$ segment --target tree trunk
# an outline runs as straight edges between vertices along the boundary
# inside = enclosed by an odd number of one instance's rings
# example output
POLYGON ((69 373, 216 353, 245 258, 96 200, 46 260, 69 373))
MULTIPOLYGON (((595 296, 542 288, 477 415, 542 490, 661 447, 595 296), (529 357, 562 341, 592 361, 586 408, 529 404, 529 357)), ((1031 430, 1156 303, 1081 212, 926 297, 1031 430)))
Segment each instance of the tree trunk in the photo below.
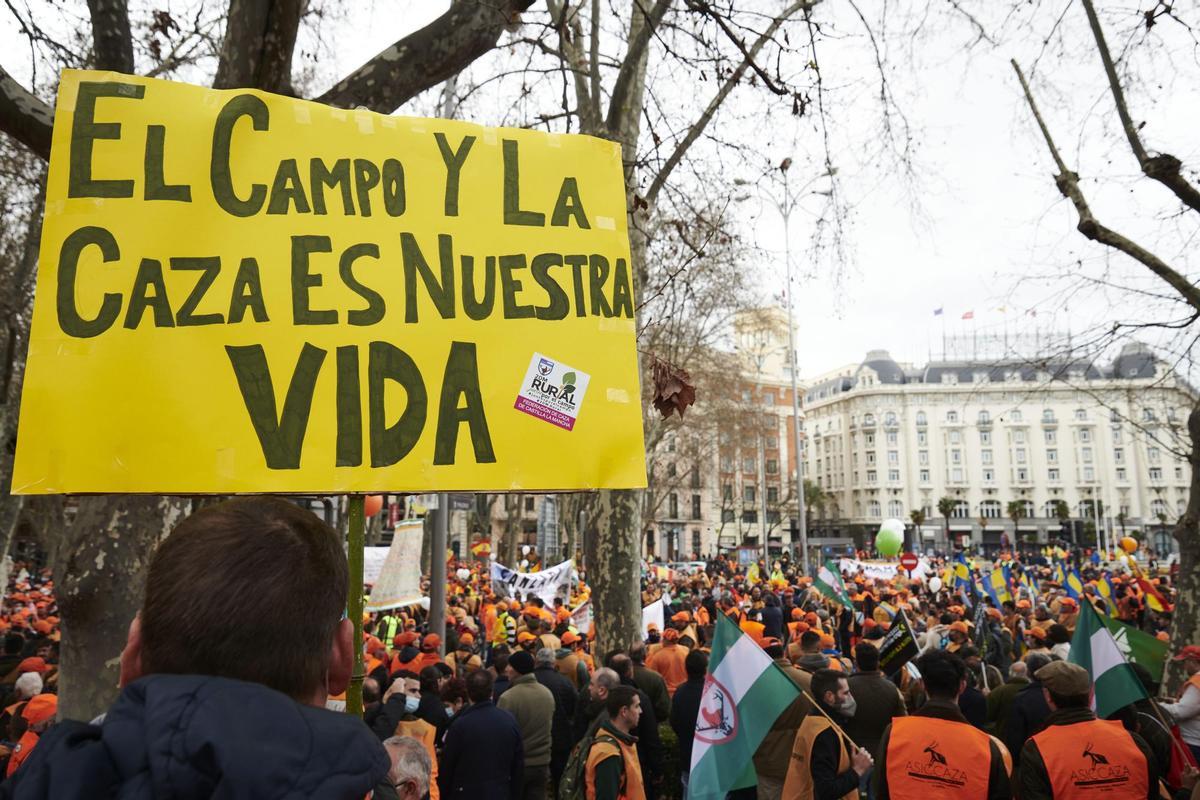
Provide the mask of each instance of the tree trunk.
POLYGON ((596 645, 592 651, 598 659, 611 650, 629 648, 631 644, 641 641, 640 566, 641 562, 640 499, 638 490, 611 490, 600 492, 590 514, 584 541, 596 634, 596 645))
POLYGON ((505 494, 506 524, 504 538, 503 564, 511 569, 519 570, 519 543, 521 535, 524 494, 519 493, 513 494, 505 494))
POLYGON ((65 545, 53 565, 62 624, 61 673, 59 684, 59 717, 88 721, 106 710, 118 694, 119 659, 130 623, 141 608, 148 562, 156 546, 188 512, 188 501, 182 498, 139 495, 135 496, 89 496, 79 498, 77 518, 65 532, 65 545))
MULTIPOLYGON (((1170 640, 1172 652, 1197 641, 1198 620, 1197 615, 1200 611, 1200 575, 1196 574, 1200 562, 1200 405, 1193 408, 1188 417, 1188 430, 1191 441, 1189 457, 1191 472, 1188 503, 1184 514, 1175 526, 1173 533, 1180 550, 1176 600, 1170 628, 1170 640)), ((1168 660, 1163 689, 1172 695, 1180 684, 1188 677, 1183 671, 1182 662, 1168 660)))

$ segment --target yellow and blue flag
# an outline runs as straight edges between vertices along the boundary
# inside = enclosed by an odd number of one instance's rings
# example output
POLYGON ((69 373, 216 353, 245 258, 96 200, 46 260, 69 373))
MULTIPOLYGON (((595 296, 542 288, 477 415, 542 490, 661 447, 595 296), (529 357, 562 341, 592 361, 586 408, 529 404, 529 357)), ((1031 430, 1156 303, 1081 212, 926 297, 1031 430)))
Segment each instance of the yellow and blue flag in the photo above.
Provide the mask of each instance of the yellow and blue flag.
POLYGON ((1009 586, 1003 569, 993 569, 986 579, 985 585, 987 590, 987 594, 991 597, 996 606, 1000 607, 1003 602, 1012 600, 1011 594, 1009 590, 1009 586))
POLYGON ((1083 582, 1077 570, 1072 568, 1067 574, 1064 586, 1069 596, 1077 600, 1081 598, 1083 594, 1083 582))

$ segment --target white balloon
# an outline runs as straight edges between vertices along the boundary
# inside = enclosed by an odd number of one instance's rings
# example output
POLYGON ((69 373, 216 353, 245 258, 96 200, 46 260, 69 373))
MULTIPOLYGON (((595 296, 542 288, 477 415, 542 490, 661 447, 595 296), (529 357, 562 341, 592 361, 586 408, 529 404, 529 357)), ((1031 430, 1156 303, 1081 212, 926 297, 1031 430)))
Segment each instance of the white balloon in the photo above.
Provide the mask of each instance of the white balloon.
POLYGON ((939 591, 942 587, 942 582, 941 578, 935 576, 929 580, 928 584, 930 591, 935 593, 939 591))
POLYGON ((880 527, 880 530, 889 530, 903 536, 905 529, 904 521, 894 518, 890 518, 885 520, 884 520, 880 527))
POLYGON ((520 562, 519 566, 523 569, 527 568, 529 563, 527 559, 522 559, 520 562))
POLYGON ((456 573, 457 576, 460 580, 465 581, 469 580, 471 573, 469 569, 465 568, 459 568, 456 573))
POLYGON ((521 549, 522 555, 528 555, 530 551, 530 546, 528 545, 524 545, 521 549))

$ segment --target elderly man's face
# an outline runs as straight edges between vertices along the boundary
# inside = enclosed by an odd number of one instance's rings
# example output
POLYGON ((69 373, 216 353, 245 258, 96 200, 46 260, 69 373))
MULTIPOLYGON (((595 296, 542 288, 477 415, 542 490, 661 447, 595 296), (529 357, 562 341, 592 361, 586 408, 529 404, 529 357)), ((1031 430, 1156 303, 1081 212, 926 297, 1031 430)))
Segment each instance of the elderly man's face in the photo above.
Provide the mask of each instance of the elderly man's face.
POLYGON ((601 685, 598 681, 598 673, 594 673, 589 684, 589 694, 592 700, 597 701, 601 701, 607 699, 607 688, 601 685))

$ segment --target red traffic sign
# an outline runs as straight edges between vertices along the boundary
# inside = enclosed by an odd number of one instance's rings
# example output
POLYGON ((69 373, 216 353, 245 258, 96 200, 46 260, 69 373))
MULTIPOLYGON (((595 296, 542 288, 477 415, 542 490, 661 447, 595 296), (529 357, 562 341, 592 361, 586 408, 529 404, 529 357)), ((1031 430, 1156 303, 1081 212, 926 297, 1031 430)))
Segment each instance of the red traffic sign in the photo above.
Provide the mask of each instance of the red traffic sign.
POLYGON ((913 570, 918 566, 918 558, 914 553, 906 552, 900 557, 900 566, 911 572, 913 570))

